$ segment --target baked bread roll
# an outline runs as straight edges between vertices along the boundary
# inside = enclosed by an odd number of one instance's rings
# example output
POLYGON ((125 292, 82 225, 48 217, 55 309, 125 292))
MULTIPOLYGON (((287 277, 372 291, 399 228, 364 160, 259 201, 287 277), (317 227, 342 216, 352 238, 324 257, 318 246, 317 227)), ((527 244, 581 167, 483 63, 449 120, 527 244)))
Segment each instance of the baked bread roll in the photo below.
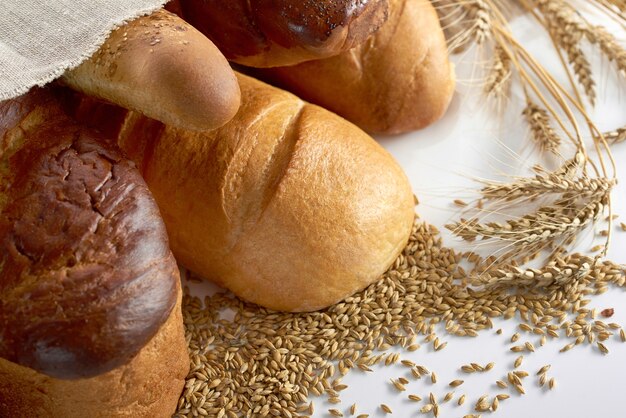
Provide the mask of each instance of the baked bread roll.
POLYGON ((136 162, 159 205, 168 230, 172 249, 179 262, 194 271, 226 287, 242 298, 272 309, 288 311, 311 311, 326 307, 365 287, 378 278, 393 262, 407 242, 414 217, 414 199, 408 180, 395 160, 368 135, 343 119, 321 108, 302 101, 290 94, 240 74, 238 78, 242 92, 242 106, 233 120, 218 130, 199 133, 164 125, 136 113, 104 108, 102 104, 84 98, 74 111, 79 118, 118 136, 118 145, 136 162))
POLYGON ((229 60, 245 65, 256 67, 267 67, 293 65, 304 61, 334 56, 363 42, 383 24, 387 18, 387 0, 308 0, 304 1, 290 0, 181 0, 176 4, 168 6, 181 12, 181 16, 197 28, 214 42, 229 60))
POLYGON ((97 134, 81 128, 66 117, 46 92, 36 91, 15 100, 0 103, 0 417, 169 417, 175 410, 189 366, 180 308, 181 292, 177 266, 168 246, 166 232, 157 207, 134 164, 120 155, 115 146, 97 134))
POLYGON ((73 88, 93 96, 101 98, 127 108, 136 110, 165 123, 193 130, 207 130, 222 126, 236 114, 240 100, 240 92, 235 76, 227 61, 214 44, 190 25, 175 15, 165 10, 160 10, 152 14, 136 19, 112 32, 106 41, 92 57, 76 68, 63 74, 62 80, 73 88))
POLYGON ((370 133, 395 134, 421 129, 439 119, 445 112, 452 98, 455 82, 453 68, 448 59, 446 42, 435 10, 429 0, 390 0, 390 13, 388 21, 382 28, 363 44, 332 58, 304 63, 296 66, 269 69, 262 72, 262 76, 274 83, 291 91, 306 100, 324 107, 344 117, 370 133))

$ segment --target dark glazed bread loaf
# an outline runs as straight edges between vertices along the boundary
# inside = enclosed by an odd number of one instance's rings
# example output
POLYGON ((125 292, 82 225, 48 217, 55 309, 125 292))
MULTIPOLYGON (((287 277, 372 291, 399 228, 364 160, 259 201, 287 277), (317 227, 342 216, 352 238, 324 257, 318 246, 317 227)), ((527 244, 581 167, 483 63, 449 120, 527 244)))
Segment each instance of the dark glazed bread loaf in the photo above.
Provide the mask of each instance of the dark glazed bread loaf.
POLYGON ((170 6, 182 13, 183 18, 193 25, 213 41, 229 60, 242 64, 255 67, 269 67, 294 64, 308 60, 325 58, 339 54, 363 42, 387 20, 387 0, 305 0, 301 1, 287 0, 180 0, 180 6, 170 6))
POLYGON ((80 393, 95 382, 110 381, 110 385, 99 385, 117 394, 111 401, 116 404, 128 397, 129 388, 121 389, 136 372, 130 365, 144 348, 165 337, 181 358, 161 361, 169 367, 153 364, 152 379, 170 382, 162 396, 170 405, 156 401, 165 414, 172 413, 188 367, 181 319, 169 326, 168 336, 160 336, 171 318, 180 318, 179 305, 180 287, 176 263, 169 249, 166 232, 157 207, 134 164, 121 156, 114 145, 95 133, 82 128, 65 116, 47 92, 38 91, 16 100, 0 103, 0 394, 0 416, 67 416, 63 399, 71 391, 74 410, 82 415, 95 406, 108 416, 124 411, 139 415, 145 395, 139 393, 124 406, 108 409, 112 404, 99 404, 92 398, 111 396, 104 393, 80 393), (46 394, 44 405, 26 405, 41 395, 38 390, 46 394), (26 382, 21 394, 13 383, 21 379, 26 382), (122 375, 110 378, 116 369, 126 369, 122 375), (88 404, 81 405, 81 400, 92 399, 88 404))

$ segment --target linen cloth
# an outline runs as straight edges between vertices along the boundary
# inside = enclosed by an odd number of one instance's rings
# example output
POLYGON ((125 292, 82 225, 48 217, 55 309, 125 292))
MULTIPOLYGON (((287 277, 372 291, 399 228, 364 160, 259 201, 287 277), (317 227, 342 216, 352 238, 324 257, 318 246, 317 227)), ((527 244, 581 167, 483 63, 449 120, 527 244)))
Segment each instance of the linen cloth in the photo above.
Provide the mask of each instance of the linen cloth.
POLYGON ((60 76, 64 71, 75 67, 94 53, 103 42, 111 31, 125 22, 150 13, 163 6, 168 0, 0 0, 0 81, 0 100, 16 97, 26 92, 33 86, 41 86, 60 76))

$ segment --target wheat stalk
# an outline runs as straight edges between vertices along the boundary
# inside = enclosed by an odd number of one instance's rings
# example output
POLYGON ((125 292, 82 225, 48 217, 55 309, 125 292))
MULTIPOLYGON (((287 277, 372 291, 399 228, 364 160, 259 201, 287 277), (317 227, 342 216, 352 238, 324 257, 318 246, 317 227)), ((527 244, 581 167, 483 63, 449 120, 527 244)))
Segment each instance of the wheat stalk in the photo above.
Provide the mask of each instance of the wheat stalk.
POLYGON ((581 41, 587 32, 588 26, 579 16, 571 6, 561 0, 533 0, 539 11, 543 14, 546 27, 556 44, 566 52, 569 63, 573 68, 579 82, 583 87, 590 102, 593 105, 595 101, 595 84, 592 75, 591 66, 580 47, 581 41))
POLYGON ((557 285, 562 286, 568 283, 577 281, 586 276, 592 271, 593 259, 579 254, 574 254, 564 258, 556 257, 540 269, 524 269, 514 266, 499 266, 490 271, 475 275, 471 280, 473 286, 483 286, 488 289, 504 288, 513 286, 518 287, 543 288, 552 285, 557 285))
POLYGON ((516 219, 512 219, 502 222, 491 222, 481 223, 475 218, 468 220, 464 219, 445 226, 456 235, 465 240, 472 242, 478 239, 487 240, 493 239, 508 245, 504 248, 508 250, 500 257, 502 261, 515 260, 522 260, 543 250, 553 247, 555 243, 568 243, 581 231, 601 217, 609 201, 610 187, 607 193, 589 193, 585 196, 566 194, 560 199, 551 204, 542 206, 535 211, 516 219))
POLYGON ((486 202, 514 202, 518 205, 552 195, 558 196, 553 203, 541 205, 538 209, 519 218, 510 219, 503 222, 480 222, 477 218, 465 219, 445 225, 449 230, 462 239, 472 242, 478 239, 485 240, 496 240, 506 245, 507 252, 500 256, 502 260, 513 260, 523 258, 548 248, 554 248, 556 243, 566 243, 593 222, 599 219, 610 202, 610 193, 616 183, 615 179, 599 178, 590 178, 583 170, 585 163, 583 153, 579 153, 572 159, 567 161, 558 169, 550 172, 540 167, 536 167, 537 174, 533 177, 519 177, 508 183, 485 181, 485 186, 480 190, 482 200, 486 202))
MULTIPOLYGON (((448 6, 467 11, 455 43, 475 41, 478 45, 493 44, 492 55, 483 90, 493 97, 503 97, 514 74, 519 81, 526 99, 526 106, 523 112, 532 134, 542 150, 558 155, 562 139, 556 131, 555 126, 578 148, 575 156, 556 170, 551 172, 536 166, 534 177, 519 177, 505 183, 487 182, 480 192, 486 208, 479 212, 488 216, 503 212, 506 205, 524 206, 534 201, 542 202, 539 207, 520 217, 498 222, 481 220, 477 218, 461 219, 446 226, 457 236, 468 241, 482 240, 501 244, 500 258, 490 257, 488 265, 476 266, 479 273, 492 272, 499 260, 511 263, 524 262, 546 250, 554 251, 573 242, 582 230, 600 219, 607 208, 611 216, 611 191, 616 183, 615 174, 609 175, 609 167, 615 172, 615 165, 608 144, 626 140, 626 129, 622 128, 602 134, 588 115, 576 85, 582 86, 590 104, 594 104, 596 97, 595 84, 591 66, 581 47, 584 40, 598 47, 606 58, 624 75, 626 54, 614 36, 601 27, 592 25, 567 2, 560 0, 517 0, 525 9, 534 15, 553 40, 574 89, 573 95, 567 90, 517 41, 508 28, 507 20, 497 0, 447 2, 448 6), (597 158, 593 160, 589 158, 579 123, 582 119, 594 140, 597 158)), ((611 241, 610 223, 603 254, 611 241)), ((592 0, 599 4, 605 0, 592 0)))

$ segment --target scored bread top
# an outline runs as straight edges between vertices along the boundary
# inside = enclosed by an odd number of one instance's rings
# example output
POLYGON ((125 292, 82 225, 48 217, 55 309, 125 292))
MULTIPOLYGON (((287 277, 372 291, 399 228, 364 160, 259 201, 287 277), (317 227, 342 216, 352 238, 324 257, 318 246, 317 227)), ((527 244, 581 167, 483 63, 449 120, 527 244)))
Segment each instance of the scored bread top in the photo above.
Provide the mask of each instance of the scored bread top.
POLYGON ((0 357, 57 378, 78 378, 95 376, 127 363, 155 334, 168 317, 176 302, 178 273, 158 209, 134 164, 123 158, 114 146, 95 133, 82 128, 64 116, 47 92, 35 91, 24 97, 0 103, 0 357))
POLYGON ((188 21, 213 41, 227 58, 245 65, 264 67, 295 64, 304 60, 319 59, 338 54, 363 42, 387 20, 387 0, 236 0, 180 0, 180 5, 169 5, 188 21))

